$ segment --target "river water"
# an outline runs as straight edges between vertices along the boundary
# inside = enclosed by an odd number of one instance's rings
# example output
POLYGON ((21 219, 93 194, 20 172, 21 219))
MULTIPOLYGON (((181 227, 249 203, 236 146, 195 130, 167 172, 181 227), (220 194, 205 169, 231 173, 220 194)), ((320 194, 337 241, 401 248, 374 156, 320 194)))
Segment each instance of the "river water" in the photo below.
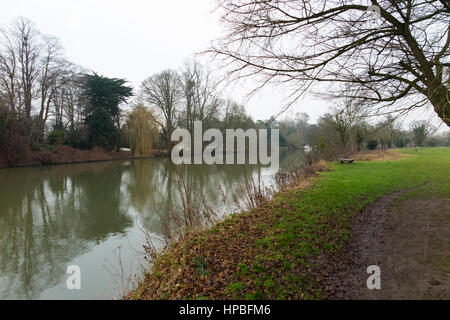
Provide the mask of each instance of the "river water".
MULTIPOLYGON (((125 161, 119 161, 40 167, 0 169, 0 299, 108 299, 120 297, 127 280, 137 276, 144 265, 142 246, 146 243, 146 235, 156 238, 164 238, 167 234, 166 213, 181 204, 175 179, 180 168, 173 165, 168 158, 125 161), (81 271, 81 290, 67 290, 67 268, 72 265, 79 266, 81 271)), ((231 201, 231 195, 240 196, 237 187, 242 181, 244 173, 256 176, 259 168, 251 166, 227 165, 219 166, 194 165, 183 168, 182 175, 192 193, 203 192, 211 206, 219 212, 227 211, 219 191, 220 185, 231 201)), ((304 160, 304 153, 283 151, 279 154, 281 167, 304 160)), ((266 176, 265 182, 268 186, 273 179, 266 176)))

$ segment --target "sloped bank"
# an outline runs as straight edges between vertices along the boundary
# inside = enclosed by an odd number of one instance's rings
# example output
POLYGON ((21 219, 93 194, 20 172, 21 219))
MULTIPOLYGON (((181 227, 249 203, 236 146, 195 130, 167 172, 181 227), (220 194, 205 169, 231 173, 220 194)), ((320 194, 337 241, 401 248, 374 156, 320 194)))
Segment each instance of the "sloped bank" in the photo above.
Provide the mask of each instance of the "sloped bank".
MULTIPOLYGON (((447 194, 449 183, 443 173, 450 173, 450 148, 437 149, 407 150, 401 151, 411 156, 387 161, 358 162, 354 165, 332 164, 332 171, 302 177, 297 186, 279 194, 271 201, 256 209, 232 216, 208 230, 192 234, 174 243, 162 253, 154 257, 152 271, 148 273, 136 289, 127 295, 126 299, 314 299, 327 298, 327 268, 319 269, 321 257, 328 257, 343 250, 348 241, 355 219, 365 206, 384 195, 421 185, 428 181, 434 181, 428 190, 434 190, 442 196, 447 194)), ((329 260, 324 263, 342 263, 339 261, 329 260)), ((314 173, 324 168, 317 168, 314 173)))

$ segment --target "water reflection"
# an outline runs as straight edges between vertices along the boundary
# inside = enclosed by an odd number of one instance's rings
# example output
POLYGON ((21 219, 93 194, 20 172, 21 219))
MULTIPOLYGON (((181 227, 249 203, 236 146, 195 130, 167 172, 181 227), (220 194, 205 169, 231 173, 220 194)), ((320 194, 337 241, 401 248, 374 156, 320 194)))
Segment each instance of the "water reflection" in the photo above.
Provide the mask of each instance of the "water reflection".
MULTIPOLYGON (((220 184, 229 196, 234 192, 243 175, 242 166, 196 166, 174 167, 168 158, 147 160, 108 162, 47 167, 0 170, 0 299, 38 299, 44 294, 45 298, 74 298, 64 288, 67 266, 76 262, 86 265, 83 277, 89 278, 88 288, 76 297, 88 299, 95 298, 110 290, 111 282, 106 275, 99 276, 103 269, 92 265, 114 256, 112 248, 116 245, 126 247, 126 239, 140 232, 142 227, 149 233, 165 237, 166 213, 179 205, 180 200, 175 181, 176 171, 180 171, 192 194, 203 192, 211 206, 222 209, 223 204, 218 188, 220 184)), ((302 154, 281 153, 282 163, 302 160, 302 154)), ((246 167, 246 173, 255 174, 257 167, 246 167)))

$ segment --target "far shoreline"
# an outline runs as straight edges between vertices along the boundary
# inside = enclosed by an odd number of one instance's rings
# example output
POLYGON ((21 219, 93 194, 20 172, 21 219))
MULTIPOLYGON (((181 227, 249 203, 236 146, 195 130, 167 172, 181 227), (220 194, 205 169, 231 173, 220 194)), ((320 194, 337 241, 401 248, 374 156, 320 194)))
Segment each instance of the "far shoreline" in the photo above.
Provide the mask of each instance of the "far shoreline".
POLYGON ((73 148, 66 146, 60 146, 52 150, 31 152, 26 159, 20 159, 15 165, 6 165, 0 164, 0 170, 5 169, 40 167, 76 164, 104 162, 119 160, 129 160, 150 159, 168 157, 170 152, 166 150, 153 150, 151 155, 142 155, 144 156, 135 155, 129 152, 113 152, 98 148, 95 148, 91 150, 82 150, 73 148))

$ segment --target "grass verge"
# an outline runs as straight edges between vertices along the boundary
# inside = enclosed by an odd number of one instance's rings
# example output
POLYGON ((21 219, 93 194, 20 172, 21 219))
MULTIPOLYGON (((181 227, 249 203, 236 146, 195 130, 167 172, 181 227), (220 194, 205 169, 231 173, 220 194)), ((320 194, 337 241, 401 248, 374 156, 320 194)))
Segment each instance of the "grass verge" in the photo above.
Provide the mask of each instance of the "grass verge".
POLYGON ((405 156, 390 160, 361 162, 351 165, 332 164, 332 171, 318 174, 309 188, 293 188, 279 194, 267 204, 251 211, 230 216, 224 221, 207 230, 189 235, 173 244, 155 259, 151 273, 147 274, 136 290, 130 293, 126 298, 131 299, 319 299, 324 297, 312 271, 314 258, 320 255, 338 252, 348 238, 353 219, 367 204, 386 194, 410 188, 417 187, 414 191, 407 194, 402 198, 448 198, 450 193, 450 148, 406 149, 401 151, 405 156))

